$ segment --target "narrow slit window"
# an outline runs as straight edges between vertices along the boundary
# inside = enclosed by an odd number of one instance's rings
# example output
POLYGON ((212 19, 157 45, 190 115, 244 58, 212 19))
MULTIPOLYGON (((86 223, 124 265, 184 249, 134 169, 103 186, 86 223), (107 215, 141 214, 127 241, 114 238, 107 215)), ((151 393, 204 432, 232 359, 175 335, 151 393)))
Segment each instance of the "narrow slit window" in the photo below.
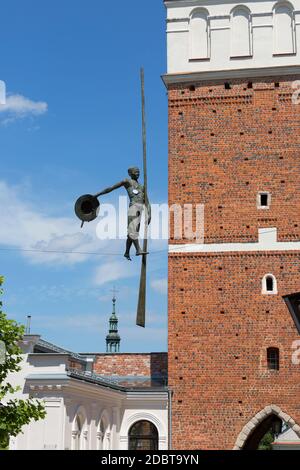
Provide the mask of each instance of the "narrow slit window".
POLYGON ((266 290, 269 292, 273 292, 274 288, 274 282, 273 278, 269 276, 268 278, 267 276, 266 283, 266 290))
POLYGON ((268 195, 266 194, 261 194, 260 196, 260 200, 261 206, 266 207, 268 206, 268 195))
POLYGON ((268 369, 273 370, 279 370, 280 365, 279 360, 279 349, 277 348, 273 348, 273 347, 267 349, 267 363, 268 369))

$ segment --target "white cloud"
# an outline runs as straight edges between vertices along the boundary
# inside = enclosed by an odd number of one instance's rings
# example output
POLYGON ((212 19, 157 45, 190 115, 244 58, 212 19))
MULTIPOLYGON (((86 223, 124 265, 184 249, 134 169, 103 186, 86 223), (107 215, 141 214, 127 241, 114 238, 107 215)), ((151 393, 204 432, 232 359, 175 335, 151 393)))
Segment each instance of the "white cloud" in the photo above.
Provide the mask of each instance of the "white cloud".
POLYGON ((113 260, 109 261, 102 265, 97 268, 95 273, 94 282, 96 285, 100 286, 108 282, 110 282, 135 276, 139 274, 140 264, 130 263, 124 257, 124 260, 113 260))
MULTIPOLYGON (((101 286, 107 283, 140 275, 140 258, 135 258, 134 248, 132 252, 133 262, 128 262, 123 256, 126 240, 99 240, 96 233, 97 222, 86 224, 81 231, 80 222, 76 217, 55 217, 47 214, 47 207, 38 206, 28 201, 28 188, 12 186, 0 180, 0 197, 1 217, 0 246, 4 248, 22 250, 19 256, 24 256, 30 263, 51 265, 55 266, 62 265, 71 265, 84 262, 88 260, 99 263, 93 274, 92 280, 93 286, 101 286), (98 256, 94 253, 98 253, 104 256, 98 256)), ((164 295, 167 285, 166 279, 151 282, 152 287, 164 295)), ((161 252, 158 260, 156 256, 148 266, 149 274, 156 271, 160 266, 161 252)), ((155 256, 155 249, 160 247, 160 242, 153 242, 151 252, 155 256)), ((61 289, 62 294, 66 295, 65 291, 61 289)))
POLYGON ((151 284, 152 289, 157 292, 164 295, 167 294, 168 286, 168 282, 167 278, 162 278, 164 279, 157 279, 152 281, 151 284))
POLYGON ((46 113, 48 109, 47 103, 42 101, 34 101, 19 94, 12 94, 7 96, 6 100, 6 104, 0 104, 0 116, 3 116, 3 119, 1 119, 1 123, 4 125, 11 123, 18 119, 22 119, 26 117, 33 117, 42 115, 46 113))
MULTIPOLYGON (((74 214, 74 218, 54 217, 47 215, 27 201, 22 196, 22 188, 18 188, 7 185, 4 181, 0 181, 0 195, 1 219, 0 244, 10 247, 26 250, 57 251, 61 252, 65 251, 96 252, 106 252, 108 241, 101 241, 96 238, 95 227, 93 224, 86 224, 83 231, 80 230, 80 224, 74 214)), ((91 255, 85 254, 41 253, 28 251, 23 253, 31 262, 38 263, 63 264, 73 264, 78 262, 82 262, 91 257, 91 255)))

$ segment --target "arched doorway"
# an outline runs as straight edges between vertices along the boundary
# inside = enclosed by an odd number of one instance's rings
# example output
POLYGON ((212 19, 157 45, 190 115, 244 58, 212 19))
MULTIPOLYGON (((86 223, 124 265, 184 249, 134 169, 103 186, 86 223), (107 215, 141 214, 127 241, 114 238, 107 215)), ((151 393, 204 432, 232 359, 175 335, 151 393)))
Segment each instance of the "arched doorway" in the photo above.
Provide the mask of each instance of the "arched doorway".
POLYGON ((300 437, 300 426, 295 422, 293 418, 276 405, 272 404, 267 406, 255 415, 242 429, 235 443, 234 450, 254 450, 263 449, 262 441, 269 433, 269 447, 274 438, 282 431, 286 431, 288 429, 292 429, 297 436, 300 437))
POLYGON ((274 440, 281 432, 283 424, 282 420, 278 416, 271 414, 264 419, 253 431, 248 437, 242 449, 243 450, 268 450, 268 444, 270 445, 274 440))
POLYGON ((143 420, 144 421, 139 421, 132 425, 129 431, 129 436, 128 434, 129 442, 129 450, 158 450, 158 433, 157 429, 155 425, 149 421, 143 420))

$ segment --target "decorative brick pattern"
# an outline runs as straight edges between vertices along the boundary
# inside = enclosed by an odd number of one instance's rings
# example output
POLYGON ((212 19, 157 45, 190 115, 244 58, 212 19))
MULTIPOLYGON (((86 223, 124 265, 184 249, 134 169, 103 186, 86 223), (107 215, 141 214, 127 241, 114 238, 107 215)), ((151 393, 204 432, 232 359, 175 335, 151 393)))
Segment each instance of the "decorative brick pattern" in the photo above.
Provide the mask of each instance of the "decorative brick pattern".
MULTIPOLYGON (((261 78, 250 83, 235 79, 230 82, 231 89, 225 89, 224 82, 194 83, 192 88, 186 85, 173 85, 169 87, 169 204, 205 204, 205 243, 257 241, 258 227, 277 225, 279 241, 295 241, 300 239, 299 161, 300 147, 300 106, 292 104, 292 83, 298 77, 292 76, 287 78, 261 78), (260 190, 271 193, 272 200, 271 207, 263 214, 257 210, 257 194, 260 190)), ((172 240, 173 226, 171 223, 171 243, 189 242, 189 240, 172 240)))

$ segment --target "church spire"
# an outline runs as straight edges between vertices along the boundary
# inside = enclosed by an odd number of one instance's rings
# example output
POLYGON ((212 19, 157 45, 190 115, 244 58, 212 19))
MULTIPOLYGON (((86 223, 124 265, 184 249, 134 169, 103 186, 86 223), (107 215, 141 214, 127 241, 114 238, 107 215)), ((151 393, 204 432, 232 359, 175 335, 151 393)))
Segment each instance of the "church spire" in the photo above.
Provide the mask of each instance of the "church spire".
POLYGON ((118 333, 118 319, 116 315, 116 292, 117 292, 114 287, 113 292, 113 300, 112 298, 113 306, 113 310, 109 320, 109 333, 106 337, 106 352, 111 353, 118 353, 120 350, 120 343, 121 339, 118 333))

